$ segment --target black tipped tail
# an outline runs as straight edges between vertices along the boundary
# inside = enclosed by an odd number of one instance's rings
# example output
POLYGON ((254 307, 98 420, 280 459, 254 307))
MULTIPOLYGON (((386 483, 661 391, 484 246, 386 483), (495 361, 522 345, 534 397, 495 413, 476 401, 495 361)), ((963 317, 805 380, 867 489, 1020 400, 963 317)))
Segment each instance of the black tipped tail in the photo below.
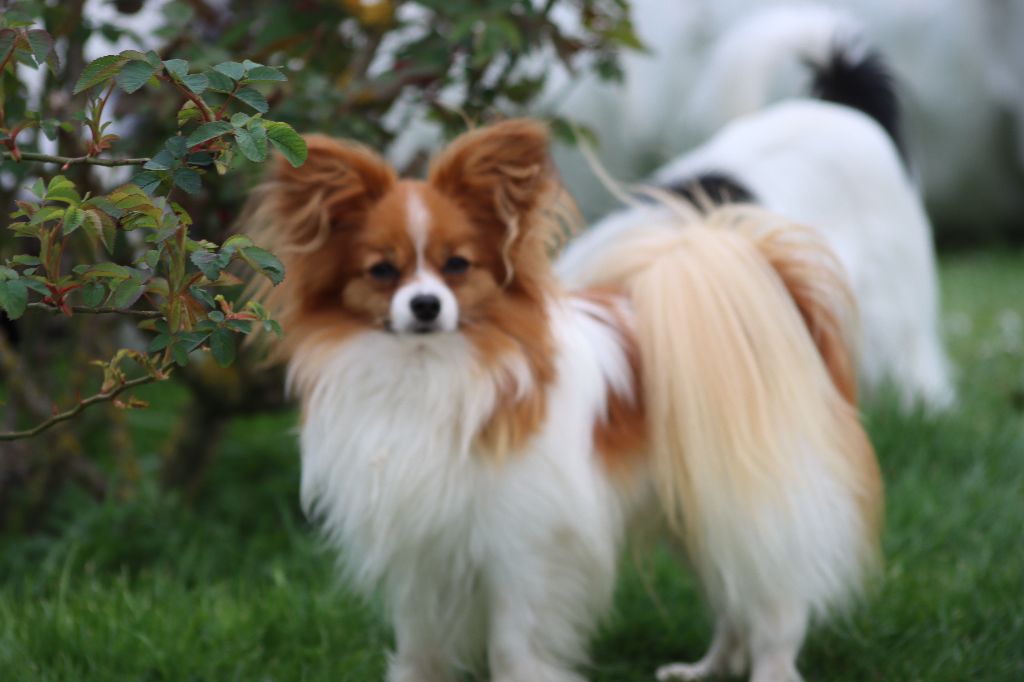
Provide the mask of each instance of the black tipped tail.
POLYGON ((881 55, 874 51, 858 51, 836 44, 825 62, 810 65, 814 71, 813 93, 817 98, 857 109, 877 121, 887 131, 905 164, 907 159, 900 122, 900 106, 892 73, 881 55))

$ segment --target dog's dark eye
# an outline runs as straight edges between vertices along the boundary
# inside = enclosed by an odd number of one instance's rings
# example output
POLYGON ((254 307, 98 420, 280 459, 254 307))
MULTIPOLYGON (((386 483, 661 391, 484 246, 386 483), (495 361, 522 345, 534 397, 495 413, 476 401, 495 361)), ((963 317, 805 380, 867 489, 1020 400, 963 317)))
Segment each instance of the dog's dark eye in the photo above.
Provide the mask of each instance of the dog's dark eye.
POLYGON ((463 274, 469 269, 470 263, 467 259, 460 256, 452 256, 444 263, 442 270, 445 275, 458 275, 463 274))
POLYGON ((380 281, 392 281, 398 278, 399 274, 399 270, 391 263, 386 261, 382 261, 375 264, 368 269, 369 275, 373 278, 380 281))

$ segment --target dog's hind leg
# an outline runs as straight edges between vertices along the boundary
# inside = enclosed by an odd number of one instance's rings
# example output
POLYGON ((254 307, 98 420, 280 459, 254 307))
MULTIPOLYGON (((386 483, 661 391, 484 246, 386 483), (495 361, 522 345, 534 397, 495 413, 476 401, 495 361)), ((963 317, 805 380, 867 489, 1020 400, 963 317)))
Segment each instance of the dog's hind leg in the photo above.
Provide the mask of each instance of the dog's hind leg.
POLYGON ((793 603, 750 614, 748 646, 751 658, 751 682, 803 682, 796 666, 796 659, 805 636, 808 622, 808 609, 802 604, 793 603))
POLYGON ((702 659, 693 664, 675 663, 662 666, 657 670, 656 676, 659 682, 668 682, 672 680, 701 680, 718 676, 741 676, 747 668, 747 653, 743 639, 739 631, 724 617, 720 617, 716 626, 714 638, 709 649, 702 659))

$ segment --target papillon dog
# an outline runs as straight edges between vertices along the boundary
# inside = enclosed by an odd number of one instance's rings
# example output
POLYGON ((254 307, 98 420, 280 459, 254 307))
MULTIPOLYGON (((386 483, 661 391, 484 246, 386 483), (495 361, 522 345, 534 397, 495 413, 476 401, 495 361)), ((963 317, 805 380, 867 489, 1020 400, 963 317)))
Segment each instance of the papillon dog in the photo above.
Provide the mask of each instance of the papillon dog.
MULTIPOLYGON (((711 203, 739 202, 759 204, 792 220, 815 228, 840 260, 851 283, 860 314, 858 363, 865 392, 876 393, 883 385, 892 384, 905 408, 945 409, 956 399, 939 326, 939 293, 931 227, 904 156, 897 94, 882 56, 867 47, 862 31, 848 16, 823 6, 768 7, 736 25, 715 47, 703 77, 694 89, 692 109, 750 112, 733 120, 704 144, 657 170, 649 182, 693 199, 698 194, 711 203), (802 62, 811 69, 813 98, 791 99, 765 108, 771 84, 784 64, 802 62)), ((607 215, 571 245, 559 262, 558 275, 571 285, 595 252, 601 255, 623 230, 644 229, 654 214, 668 209, 642 203, 607 215)), ((725 118, 705 112, 705 119, 725 118)))
POLYGON ((797 680, 796 658, 810 620, 831 613, 857 594, 877 560, 883 496, 873 450, 858 420, 852 350, 855 311, 841 268, 815 234, 756 208, 726 208, 701 215, 679 202, 595 251, 575 268, 572 293, 556 277, 550 252, 563 228, 563 194, 548 153, 547 127, 531 120, 509 120, 463 134, 434 160, 426 180, 401 179, 379 155, 353 143, 310 135, 308 161, 297 169, 281 161, 254 195, 248 219, 258 240, 285 260, 286 279, 264 297, 287 331, 276 352, 287 362, 288 388, 301 400, 301 501, 339 553, 347 580, 364 595, 381 594, 396 639, 386 678, 392 682, 442 682, 473 670, 499 682, 581 682, 589 635, 610 606, 624 537, 634 522, 656 520, 696 573, 717 620, 714 643, 700 663, 662 667, 659 679, 689 679, 748 670, 754 682, 797 680))

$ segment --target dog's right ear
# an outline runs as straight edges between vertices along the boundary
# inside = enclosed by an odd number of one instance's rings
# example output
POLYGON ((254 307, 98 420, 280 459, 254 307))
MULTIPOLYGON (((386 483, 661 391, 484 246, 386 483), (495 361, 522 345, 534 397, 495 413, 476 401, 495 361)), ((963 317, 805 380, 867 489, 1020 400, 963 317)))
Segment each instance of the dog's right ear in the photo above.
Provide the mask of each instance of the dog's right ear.
POLYGON ((295 168, 282 157, 277 157, 276 164, 264 189, 266 206, 271 212, 277 239, 296 247, 311 247, 334 231, 359 224, 371 206, 389 190, 397 180, 396 174, 383 158, 372 151, 355 143, 335 139, 322 135, 306 135, 308 154, 305 164, 295 168))

